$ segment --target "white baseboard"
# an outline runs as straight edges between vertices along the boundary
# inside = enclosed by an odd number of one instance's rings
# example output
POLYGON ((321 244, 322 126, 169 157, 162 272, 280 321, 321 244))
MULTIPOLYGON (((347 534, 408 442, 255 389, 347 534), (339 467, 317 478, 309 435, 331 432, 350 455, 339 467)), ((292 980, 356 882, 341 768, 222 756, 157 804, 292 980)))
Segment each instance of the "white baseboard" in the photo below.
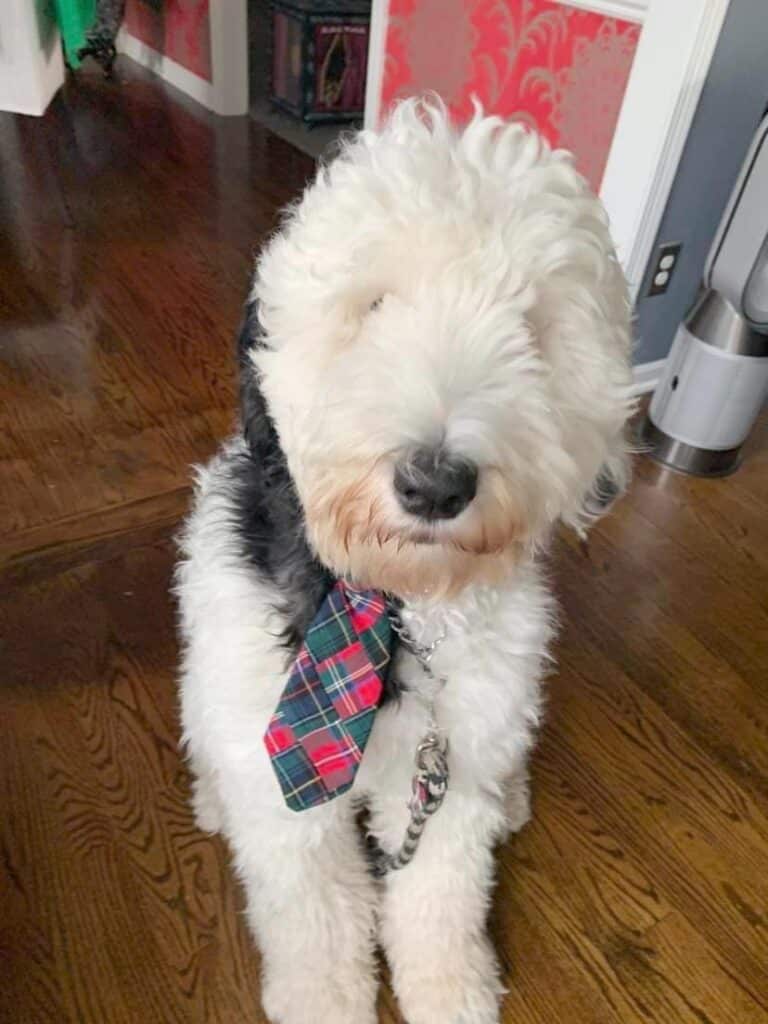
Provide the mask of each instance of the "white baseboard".
POLYGON ((666 359, 661 359, 656 361, 639 364, 633 367, 633 393, 638 396, 654 391, 662 373, 666 359))
POLYGON ((209 109, 214 109, 214 92, 212 83, 200 77, 170 58, 159 52, 121 28, 117 40, 118 52, 126 55, 142 66, 147 68, 160 77, 209 109))

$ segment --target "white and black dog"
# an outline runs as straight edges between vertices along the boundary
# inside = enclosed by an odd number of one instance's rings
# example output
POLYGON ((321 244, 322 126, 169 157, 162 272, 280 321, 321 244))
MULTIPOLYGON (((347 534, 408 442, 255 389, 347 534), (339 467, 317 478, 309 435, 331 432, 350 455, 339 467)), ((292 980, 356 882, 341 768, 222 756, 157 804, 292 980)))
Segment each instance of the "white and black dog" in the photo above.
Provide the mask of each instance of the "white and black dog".
POLYGON ((226 835, 247 894, 249 923, 263 953, 263 1005, 274 1024, 375 1024, 377 943, 387 954, 397 997, 408 1024, 494 1024, 503 983, 484 927, 494 879, 493 846, 529 818, 526 762, 541 713, 540 682, 553 632, 554 603, 538 559, 558 521, 583 530, 599 504, 603 487, 619 492, 626 479, 625 424, 631 409, 630 305, 603 211, 570 160, 523 127, 478 114, 464 130, 455 130, 438 102, 400 104, 381 132, 356 135, 308 188, 260 256, 240 342, 242 429, 198 475, 195 504, 184 533, 178 579, 184 649, 181 693, 184 734, 194 775, 197 821, 226 835), (337 579, 389 596, 413 645, 439 643, 431 667, 444 684, 433 700, 434 717, 449 746, 450 784, 441 809, 429 820, 412 863, 375 879, 356 822, 361 803, 369 809, 368 829, 380 850, 394 854, 407 831, 415 751, 429 726, 428 678, 408 644, 400 644, 354 786, 338 799, 297 813, 286 806, 262 739, 307 628, 337 579))

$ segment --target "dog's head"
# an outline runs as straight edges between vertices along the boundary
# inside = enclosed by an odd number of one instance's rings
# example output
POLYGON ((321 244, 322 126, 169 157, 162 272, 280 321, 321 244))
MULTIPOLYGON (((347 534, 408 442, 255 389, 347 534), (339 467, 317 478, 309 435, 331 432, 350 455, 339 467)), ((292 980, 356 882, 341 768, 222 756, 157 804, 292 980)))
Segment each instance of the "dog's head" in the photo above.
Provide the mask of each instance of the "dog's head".
MULTIPOLYGON (((601 476, 621 487, 625 466, 624 426, 630 407, 629 304, 601 207, 563 153, 552 151, 524 127, 477 115, 463 132, 453 129, 440 105, 409 101, 399 106, 381 134, 361 133, 318 176, 259 259, 254 292, 262 336, 250 352, 245 394, 259 386, 302 505, 309 542, 325 566, 364 585, 399 594, 454 591, 471 581, 495 581, 547 536, 556 520, 583 525, 601 476)), ((268 427, 267 418, 252 418, 251 432, 268 427)))

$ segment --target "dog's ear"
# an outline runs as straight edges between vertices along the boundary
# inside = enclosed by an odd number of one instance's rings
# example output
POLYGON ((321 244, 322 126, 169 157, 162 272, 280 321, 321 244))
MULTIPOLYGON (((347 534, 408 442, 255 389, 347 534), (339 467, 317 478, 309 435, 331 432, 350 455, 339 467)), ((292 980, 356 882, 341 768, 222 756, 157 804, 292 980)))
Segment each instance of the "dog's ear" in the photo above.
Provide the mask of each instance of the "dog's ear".
POLYGON ((264 337, 258 314, 258 300, 250 299, 246 305, 237 343, 237 351, 239 376, 240 413, 244 437, 254 455, 262 462, 280 450, 277 434, 259 384, 258 374, 251 358, 251 352, 264 344, 264 337))

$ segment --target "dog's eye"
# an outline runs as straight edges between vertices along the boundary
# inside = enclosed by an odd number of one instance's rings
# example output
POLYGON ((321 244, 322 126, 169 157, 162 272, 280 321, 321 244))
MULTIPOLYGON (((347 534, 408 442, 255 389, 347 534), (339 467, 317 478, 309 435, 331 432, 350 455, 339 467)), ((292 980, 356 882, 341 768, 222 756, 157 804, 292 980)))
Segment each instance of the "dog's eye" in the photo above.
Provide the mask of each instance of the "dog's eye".
POLYGON ((374 300, 370 303, 369 312, 373 312, 377 310, 381 305, 383 301, 383 296, 379 296, 374 300))

